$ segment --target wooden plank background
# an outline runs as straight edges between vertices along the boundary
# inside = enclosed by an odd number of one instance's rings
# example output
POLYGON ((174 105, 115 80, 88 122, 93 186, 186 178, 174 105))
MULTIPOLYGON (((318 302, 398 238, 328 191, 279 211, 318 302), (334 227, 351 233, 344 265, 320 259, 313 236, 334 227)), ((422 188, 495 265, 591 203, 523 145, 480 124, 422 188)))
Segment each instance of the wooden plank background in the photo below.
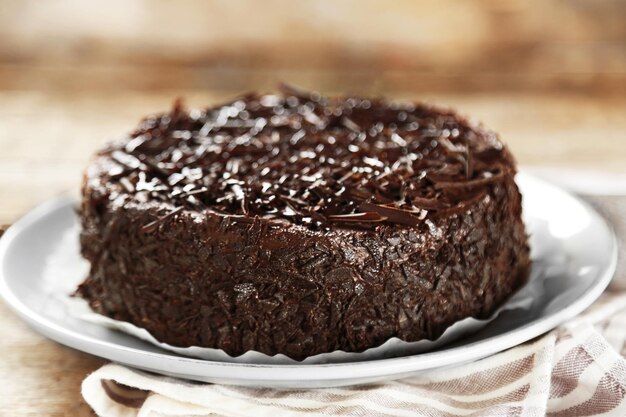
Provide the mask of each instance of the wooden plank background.
POLYGON ((231 1, 217 0, 150 1, 96 0, 87 2, 60 0, 4 0, 0 8, 0 87, 83 92, 87 89, 152 90, 167 88, 202 88, 214 90, 241 90, 272 87, 277 80, 285 79, 324 90, 349 90, 370 93, 397 91, 481 91, 498 89, 507 91, 584 90, 594 94, 623 94, 626 69, 626 8, 622 0, 378 0, 231 1))
MULTIPOLYGON (((143 114, 166 110, 175 96, 184 96, 190 106, 204 106, 248 90, 271 90, 280 80, 327 93, 348 92, 423 100, 453 106, 501 133, 522 165, 552 165, 626 172, 626 4, 621 0, 424 0, 266 1, 182 0, 129 1, 5 0, 0 5, 0 224, 12 222, 37 203, 60 193, 75 193, 89 156, 106 140, 131 128, 143 114)), ((0 416, 92 415, 79 396, 80 381, 103 361, 56 344, 31 331, 0 303, 0 416)))

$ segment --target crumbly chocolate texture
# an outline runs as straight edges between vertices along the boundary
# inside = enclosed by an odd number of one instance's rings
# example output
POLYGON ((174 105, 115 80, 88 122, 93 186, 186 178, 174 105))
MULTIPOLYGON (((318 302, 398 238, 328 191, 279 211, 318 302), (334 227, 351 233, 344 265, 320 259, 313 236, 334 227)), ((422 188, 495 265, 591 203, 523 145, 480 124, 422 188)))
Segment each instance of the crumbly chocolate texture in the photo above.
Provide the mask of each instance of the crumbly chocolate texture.
POLYGON ((448 111, 421 104, 397 104, 380 99, 330 98, 285 87, 276 95, 247 95, 224 105, 188 112, 177 102, 170 113, 146 118, 136 130, 98 153, 86 171, 80 215, 82 253, 91 263, 90 275, 77 291, 97 312, 144 327, 160 341, 173 345, 219 348, 234 356, 253 349, 270 355, 282 353, 296 359, 335 350, 362 351, 396 337, 408 341, 437 338, 450 324, 467 317, 486 318, 526 281, 530 262, 527 238, 521 218, 521 197, 514 182, 515 162, 495 134, 448 111))

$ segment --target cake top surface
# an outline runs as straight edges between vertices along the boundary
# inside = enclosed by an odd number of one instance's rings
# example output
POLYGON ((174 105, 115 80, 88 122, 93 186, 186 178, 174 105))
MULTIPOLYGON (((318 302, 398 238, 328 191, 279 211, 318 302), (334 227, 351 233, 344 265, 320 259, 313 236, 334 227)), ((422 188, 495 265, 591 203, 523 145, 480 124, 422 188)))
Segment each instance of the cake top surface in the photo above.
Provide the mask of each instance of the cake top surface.
POLYGON ((315 229, 333 224, 367 227, 383 222, 412 226, 420 223, 424 218, 457 212, 485 196, 485 188, 515 169, 511 156, 494 133, 471 124, 451 111, 420 104, 388 102, 382 99, 368 99, 353 97, 329 98, 283 86, 280 93, 264 95, 250 94, 218 106, 186 111, 178 100, 169 113, 147 117, 134 131, 99 153, 108 160, 105 176, 107 186, 140 202, 163 201, 185 209, 216 212, 241 218, 283 219, 315 229))

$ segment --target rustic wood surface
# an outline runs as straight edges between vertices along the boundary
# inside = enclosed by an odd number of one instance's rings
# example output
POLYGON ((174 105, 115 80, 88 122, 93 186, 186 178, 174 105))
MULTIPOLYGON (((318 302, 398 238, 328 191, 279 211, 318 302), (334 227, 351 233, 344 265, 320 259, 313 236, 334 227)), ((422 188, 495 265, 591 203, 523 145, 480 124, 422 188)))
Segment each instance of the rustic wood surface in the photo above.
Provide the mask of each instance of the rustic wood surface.
POLYGON ((270 86, 277 79, 287 79, 325 89, 339 85, 374 92, 380 89, 454 91, 500 89, 521 91, 568 90, 584 88, 589 92, 624 94, 626 75, 626 7, 623 0, 476 0, 471 2, 454 0, 319 0, 313 1, 197 0, 134 2, 114 0, 71 1, 65 0, 4 0, 0 8, 0 88, 48 89, 81 91, 95 83, 101 88, 158 89, 165 85, 175 88, 195 87, 216 89, 270 86))
MULTIPOLYGON (((107 139, 130 128, 142 114, 166 109, 176 94, 185 96, 189 105, 202 105, 222 99, 229 94, 189 93, 179 92, 104 94, 85 96, 12 91, 0 93, 0 224, 11 223, 36 204, 61 193, 76 193, 82 171, 91 153, 107 139)), ((425 98, 438 103, 450 104, 480 119, 487 125, 497 130, 513 150, 522 165, 578 166, 586 168, 626 172, 626 119, 624 115, 626 99, 553 94, 539 95, 494 93, 477 95, 420 95, 403 93, 399 98, 425 98)), ((65 415, 92 415, 79 393, 80 383, 86 375, 104 363, 101 359, 68 348, 48 340, 31 330, 0 302, 0 379, 3 389, 0 399, 0 415, 14 416, 65 415)))

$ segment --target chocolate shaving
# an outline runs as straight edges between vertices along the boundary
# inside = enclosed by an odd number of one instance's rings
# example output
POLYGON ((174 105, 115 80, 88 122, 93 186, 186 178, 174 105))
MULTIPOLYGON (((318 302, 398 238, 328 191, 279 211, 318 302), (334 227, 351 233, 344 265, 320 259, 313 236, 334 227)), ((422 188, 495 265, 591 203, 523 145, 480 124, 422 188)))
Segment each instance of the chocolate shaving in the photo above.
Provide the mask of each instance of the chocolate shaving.
POLYGON ((420 196, 410 195, 411 204, 415 207, 420 208, 426 210, 438 210, 446 208, 451 205, 446 203, 440 199, 419 197, 420 196))
POLYGON ((309 102, 311 95, 307 92, 289 84, 281 81, 278 85, 279 92, 280 91, 286 95, 293 96, 309 102))
POLYGON ((418 224, 422 216, 456 207, 502 178, 508 155, 488 133, 472 127, 456 115, 419 104, 411 105, 391 104, 381 99, 337 98, 328 99, 282 83, 280 87, 282 95, 248 95, 210 109, 188 112, 180 100, 175 101, 171 111, 164 115, 147 118, 131 136, 101 153, 116 161, 108 177, 118 182, 122 192, 141 201, 150 199, 194 210, 209 209, 229 215, 287 219, 314 229, 339 219, 377 221, 412 226, 418 224), (363 207, 369 207, 365 212, 379 214, 363 216, 363 207))
POLYGON ((135 191, 135 187, 127 177, 121 177, 119 181, 122 186, 126 192, 131 193, 132 193, 135 191))
POLYGON ((411 226, 417 226, 425 216, 426 211, 420 212, 421 218, 413 214, 415 212, 398 208, 367 203, 362 203, 358 206, 359 210, 370 212, 375 212, 386 218, 389 222, 411 226))
POLYGON ((164 221, 178 213, 184 209, 184 207, 177 207, 175 209, 163 216, 158 218, 155 220, 143 226, 141 230, 146 233, 151 233, 155 231, 159 225, 163 223, 164 221))
POLYGON ((342 124, 347 128, 357 133, 361 132, 362 130, 359 125, 349 118, 345 116, 343 117, 342 118, 342 124))
POLYGON ((456 205, 456 206, 434 212, 435 217, 442 217, 460 214, 469 209, 474 205, 479 202, 488 195, 486 191, 484 191, 467 200, 456 205))
POLYGON ((460 189, 464 188, 468 189, 472 188, 481 187, 498 182, 504 178, 503 172, 499 172, 495 174, 487 177, 472 180, 468 181, 450 182, 439 182, 435 184, 435 188, 440 189, 460 189))
POLYGON ((178 122, 178 121, 184 118, 185 114, 184 101, 182 97, 178 97, 174 100, 170 114, 170 123, 175 126, 178 122))
POLYGON ((206 188, 200 188, 202 189, 198 189, 185 192, 183 192, 179 195, 186 196, 192 196, 202 194, 209 192, 210 191, 206 188))
POLYGON ((367 212, 365 213, 359 213, 336 215, 331 215, 327 216, 327 220, 334 222, 382 222, 387 220, 387 218, 375 212, 367 212))
POLYGON ((166 170, 160 166, 160 163, 154 160, 150 157, 142 155, 138 158, 149 168, 145 171, 152 173, 153 175, 167 179, 171 174, 166 170))
POLYGON ((473 170, 472 155, 467 146, 465 148, 465 157, 464 161, 465 175, 466 179, 470 180, 473 176, 473 170))

